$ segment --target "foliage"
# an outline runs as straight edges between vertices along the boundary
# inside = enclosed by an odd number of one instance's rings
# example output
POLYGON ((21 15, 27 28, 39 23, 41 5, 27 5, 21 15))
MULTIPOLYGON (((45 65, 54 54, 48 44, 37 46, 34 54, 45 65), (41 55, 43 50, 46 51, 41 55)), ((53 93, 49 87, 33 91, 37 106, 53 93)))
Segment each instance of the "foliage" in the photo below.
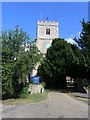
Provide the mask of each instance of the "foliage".
POLYGON ((44 88, 46 85, 46 83, 45 82, 41 82, 41 84, 44 88))
POLYGON ((42 56, 36 46, 30 42, 30 40, 29 35, 17 26, 14 30, 10 30, 4 31, 2 33, 2 89, 3 98, 16 97, 18 97, 21 92, 23 89, 24 85, 27 85, 27 80, 28 74, 29 74, 36 63, 41 57, 42 56))
POLYGON ((90 83, 87 87, 88 90, 90 90, 90 83))
POLYGON ((77 42, 78 45, 81 49, 81 51, 85 58, 85 65, 87 69, 86 70, 86 78, 89 79, 90 79, 90 22, 86 22, 85 23, 84 18, 81 23, 82 25, 82 31, 80 35, 80 38, 76 39, 78 38, 73 39, 77 42))
POLYGON ((19 96, 20 98, 24 98, 24 99, 28 97, 29 93, 28 91, 28 87, 23 87, 22 91, 21 91, 19 96))
POLYGON ((38 73, 45 78, 46 85, 50 87, 64 87, 65 85, 65 79, 66 73, 66 69, 65 69, 67 65, 67 59, 70 58, 70 57, 72 53, 70 46, 70 44, 66 44, 68 43, 62 39, 54 39, 52 43, 52 45, 47 51, 46 58, 42 61, 41 65, 38 70, 38 73))
POLYGON ((86 72, 86 65, 85 67, 86 63, 85 58, 81 51, 77 46, 73 45, 71 45, 72 53, 73 51, 73 56, 71 57, 73 57, 70 63, 70 60, 68 64, 67 65, 67 69, 66 67, 67 71, 67 76, 70 76, 74 78, 74 79, 79 78, 85 78, 86 72))
POLYGON ((65 87, 66 85, 66 76, 70 76, 74 78, 80 78, 78 77, 82 78, 81 77, 83 78, 85 74, 86 70, 85 63, 85 58, 81 52, 81 50, 76 46, 68 43, 63 39, 57 38, 59 39, 54 39, 52 43, 52 46, 47 50, 46 59, 45 57, 41 64, 41 65, 38 70, 38 73, 45 78, 45 79, 46 84, 50 87, 50 86, 53 87, 65 87), (84 75, 83 73, 84 71, 84 75))
POLYGON ((80 38, 77 39, 77 38, 74 39, 77 43, 79 47, 83 49, 84 50, 90 50, 90 22, 85 22, 84 19, 81 21, 82 27, 82 31, 80 35, 80 38))

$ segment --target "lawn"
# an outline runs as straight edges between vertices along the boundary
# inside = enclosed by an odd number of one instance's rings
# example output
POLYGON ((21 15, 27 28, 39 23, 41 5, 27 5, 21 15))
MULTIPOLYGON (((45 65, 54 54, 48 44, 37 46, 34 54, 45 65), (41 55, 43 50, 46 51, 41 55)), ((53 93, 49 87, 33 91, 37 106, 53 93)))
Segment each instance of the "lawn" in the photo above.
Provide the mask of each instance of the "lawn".
POLYGON ((26 103, 31 103, 40 102, 45 100, 48 99, 48 93, 45 91, 44 93, 40 93, 34 94, 31 95, 31 94, 26 98, 25 99, 21 98, 16 99, 12 98, 12 99, 3 100, 2 103, 8 105, 14 105, 26 103))

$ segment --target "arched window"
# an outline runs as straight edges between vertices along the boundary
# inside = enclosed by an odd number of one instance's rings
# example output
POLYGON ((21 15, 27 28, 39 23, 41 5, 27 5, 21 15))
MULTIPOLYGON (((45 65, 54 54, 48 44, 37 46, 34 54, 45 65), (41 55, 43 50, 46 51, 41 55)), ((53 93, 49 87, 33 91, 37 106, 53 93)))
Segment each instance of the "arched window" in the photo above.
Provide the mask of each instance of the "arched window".
POLYGON ((50 28, 46 29, 46 35, 50 35, 50 29, 48 29, 50 28))

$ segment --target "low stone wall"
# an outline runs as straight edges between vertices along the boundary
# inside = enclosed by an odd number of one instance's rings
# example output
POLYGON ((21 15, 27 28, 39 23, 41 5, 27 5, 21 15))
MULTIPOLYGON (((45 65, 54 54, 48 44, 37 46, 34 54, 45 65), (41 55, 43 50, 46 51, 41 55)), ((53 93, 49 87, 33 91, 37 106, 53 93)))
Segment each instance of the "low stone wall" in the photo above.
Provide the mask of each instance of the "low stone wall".
POLYGON ((31 84, 30 83, 29 88, 28 90, 30 94, 41 93, 42 93, 44 88, 43 87, 41 84, 31 84))

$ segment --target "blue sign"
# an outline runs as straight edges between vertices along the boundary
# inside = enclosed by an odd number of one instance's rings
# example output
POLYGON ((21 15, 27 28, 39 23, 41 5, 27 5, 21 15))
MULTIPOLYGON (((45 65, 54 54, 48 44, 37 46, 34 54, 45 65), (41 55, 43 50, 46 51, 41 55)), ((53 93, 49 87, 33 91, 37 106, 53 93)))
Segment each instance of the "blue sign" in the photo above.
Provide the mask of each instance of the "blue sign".
POLYGON ((39 84, 40 80, 40 77, 38 76, 34 76, 36 77, 31 77, 31 82, 35 84, 39 84))

